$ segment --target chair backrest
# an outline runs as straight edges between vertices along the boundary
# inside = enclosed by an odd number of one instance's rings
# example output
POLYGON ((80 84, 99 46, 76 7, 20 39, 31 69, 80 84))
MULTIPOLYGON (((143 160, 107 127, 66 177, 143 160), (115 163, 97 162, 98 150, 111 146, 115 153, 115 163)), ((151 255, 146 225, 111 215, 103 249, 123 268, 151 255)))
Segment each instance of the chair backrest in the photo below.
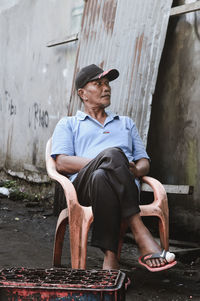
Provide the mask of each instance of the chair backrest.
POLYGON ((46 146, 46 156, 45 154, 46 167, 48 175, 51 177, 52 170, 56 170, 56 166, 55 162, 51 156, 51 152, 52 138, 50 138, 47 143, 46 146))
POLYGON ((46 153, 45 157, 46 163, 46 169, 49 177, 54 180, 58 182, 63 188, 66 198, 68 208, 74 206, 74 205, 79 206, 80 206, 79 202, 78 201, 76 192, 74 187, 70 180, 66 177, 57 172, 55 160, 51 157, 51 150, 52 142, 52 138, 50 138, 47 143, 46 146, 46 153))

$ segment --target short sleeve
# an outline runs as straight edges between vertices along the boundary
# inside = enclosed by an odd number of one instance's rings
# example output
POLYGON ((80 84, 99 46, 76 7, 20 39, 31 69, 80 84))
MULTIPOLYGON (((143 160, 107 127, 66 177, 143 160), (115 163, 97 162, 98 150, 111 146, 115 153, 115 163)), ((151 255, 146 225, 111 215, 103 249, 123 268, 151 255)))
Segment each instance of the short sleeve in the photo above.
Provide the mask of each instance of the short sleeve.
POLYGON ((69 117, 64 117, 58 122, 55 128, 52 138, 52 150, 51 155, 55 160, 56 156, 56 155, 63 154, 73 156, 74 154, 74 149, 73 134, 71 126, 69 117))
POLYGON ((132 128, 131 132, 132 134, 133 152, 133 160, 136 161, 140 159, 145 158, 149 160, 151 160, 150 159, 145 149, 144 143, 143 142, 140 136, 137 128, 134 122, 132 128))

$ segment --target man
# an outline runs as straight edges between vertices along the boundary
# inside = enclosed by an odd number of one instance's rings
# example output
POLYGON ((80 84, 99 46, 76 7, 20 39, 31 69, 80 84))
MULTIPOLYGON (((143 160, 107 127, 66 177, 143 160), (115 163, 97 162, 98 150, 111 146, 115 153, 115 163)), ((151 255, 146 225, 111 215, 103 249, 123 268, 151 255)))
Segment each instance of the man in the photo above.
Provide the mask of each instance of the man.
POLYGON ((139 178, 148 174, 149 170, 149 159, 135 125, 133 121, 128 117, 116 115, 105 110, 110 104, 111 92, 109 82, 115 79, 119 76, 119 72, 115 69, 105 71, 93 64, 81 69, 77 75, 75 83, 78 94, 84 105, 84 112, 78 111, 76 116, 69 117, 65 117, 58 122, 53 135, 52 144, 52 156, 56 162, 56 167, 59 172, 70 177, 76 189, 79 201, 84 206, 92 206, 94 218, 92 237, 92 245, 101 248, 104 253, 103 269, 119 269, 119 264, 117 258, 117 250, 121 219, 126 218, 142 256, 139 262, 152 271, 159 271, 173 266, 176 262, 174 261, 175 255, 169 252, 163 252, 141 220, 139 205, 139 178))

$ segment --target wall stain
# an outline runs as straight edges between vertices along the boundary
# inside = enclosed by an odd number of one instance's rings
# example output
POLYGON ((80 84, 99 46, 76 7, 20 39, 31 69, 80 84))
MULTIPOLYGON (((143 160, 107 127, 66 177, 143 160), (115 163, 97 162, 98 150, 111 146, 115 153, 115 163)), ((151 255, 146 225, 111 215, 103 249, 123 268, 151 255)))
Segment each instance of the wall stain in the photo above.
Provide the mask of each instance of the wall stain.
POLYGON ((35 165, 36 165, 36 161, 38 152, 38 139, 36 139, 33 141, 33 145, 32 160, 32 164, 35 165))
POLYGON ((5 93, 5 98, 8 103, 8 111, 10 116, 18 114, 17 113, 17 109, 15 104, 14 103, 12 98, 11 97, 10 93, 6 90, 5 93))
POLYGON ((188 183, 191 185, 196 186, 197 182, 198 168, 198 152, 197 143, 196 139, 195 139, 188 141, 187 159, 186 164, 186 172, 188 179, 188 183))

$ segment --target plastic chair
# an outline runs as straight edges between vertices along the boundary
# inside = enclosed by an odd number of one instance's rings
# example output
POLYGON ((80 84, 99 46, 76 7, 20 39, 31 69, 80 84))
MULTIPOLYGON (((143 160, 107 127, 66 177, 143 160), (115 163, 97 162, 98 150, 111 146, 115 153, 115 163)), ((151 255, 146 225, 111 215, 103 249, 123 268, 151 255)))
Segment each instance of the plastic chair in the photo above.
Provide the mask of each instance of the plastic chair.
MULTIPOLYGON (((91 206, 87 207, 81 206, 78 201, 76 192, 74 187, 68 178, 60 174, 56 170, 56 165, 54 159, 50 156, 51 152, 51 139, 49 139, 46 146, 46 164, 47 172, 50 178, 60 183, 63 188, 65 195, 67 204, 67 208, 61 211, 58 219, 55 233, 53 257, 53 266, 60 266, 61 262, 62 250, 67 221, 69 224, 70 248, 71 258, 71 267, 75 269, 85 269, 86 265, 87 245, 88 233, 90 226, 93 221, 93 215, 91 206)), ((153 178, 146 176, 141 180, 149 185, 150 185, 153 190, 154 196, 154 201, 150 204, 140 206, 141 212, 141 216, 157 216, 159 219, 159 230, 161 247, 167 251, 169 248, 169 239, 168 241, 169 233, 168 210, 168 202, 166 193, 164 188, 160 182, 153 178)), ((118 251, 118 257, 120 257, 121 249, 123 242, 123 238, 128 226, 125 220, 122 221, 120 235, 118 251)))

